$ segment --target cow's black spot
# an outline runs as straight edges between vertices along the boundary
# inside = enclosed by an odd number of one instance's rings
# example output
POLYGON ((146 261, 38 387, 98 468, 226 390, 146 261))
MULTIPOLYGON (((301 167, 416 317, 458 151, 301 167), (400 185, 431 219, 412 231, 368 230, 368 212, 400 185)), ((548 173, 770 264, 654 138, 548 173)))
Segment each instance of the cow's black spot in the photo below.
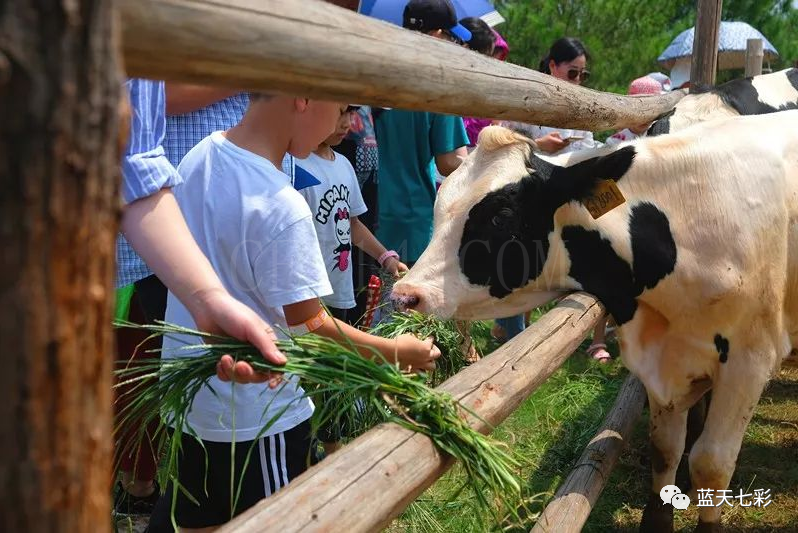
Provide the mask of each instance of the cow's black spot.
POLYGON ((676 245, 672 236, 667 216, 655 206, 649 203, 642 203, 635 206, 631 212, 629 227, 633 256, 633 270, 636 289, 641 293, 645 289, 653 288, 659 281, 674 270, 677 257, 676 245))
MULTIPOLYGON (((785 102, 777 107, 764 103, 760 101, 758 92, 753 85, 752 78, 743 78, 741 79, 735 79, 710 89, 707 91, 718 95, 724 103, 736 111, 741 115, 753 115, 766 114, 793 109, 798 109, 798 101, 791 101, 785 102)), ((793 78, 798 75, 793 72, 788 72, 787 76, 791 83, 795 84, 793 78)))
POLYGON ((472 207, 465 223, 458 254, 461 269, 471 284, 489 287, 489 295, 499 298, 506 296, 516 289, 524 286, 539 276, 548 256, 550 235, 554 228, 554 213, 561 206, 570 201, 583 198, 589 194, 599 179, 619 179, 627 172, 635 156, 634 147, 628 146, 604 156, 589 159, 568 167, 556 166, 531 154, 526 163, 531 172, 520 180, 489 193, 472 207))
POLYGON ((571 265, 569 273, 584 289, 597 297, 620 325, 632 319, 637 307, 637 297, 646 289, 652 288, 675 269, 676 257, 676 247, 667 218, 660 210, 650 203, 642 203, 632 208, 630 218, 630 230, 633 256, 633 267, 617 255, 610 242, 599 235, 598 231, 590 231, 580 226, 568 226, 562 229, 562 237, 569 254, 571 265))
POLYGON ((500 299, 540 275, 549 250, 548 234, 553 230, 553 209, 541 201, 543 180, 533 174, 488 194, 470 210, 464 229, 458 253, 461 269, 471 284, 489 287, 489 294, 500 299))
POLYGON ((788 80, 794 88, 798 91, 798 68, 792 68, 787 71, 786 75, 788 80))
POLYGON ((568 251, 571 264, 569 275, 581 285, 584 290, 596 296, 603 304, 619 325, 626 323, 632 318, 637 308, 636 298, 639 294, 634 285, 631 266, 616 254, 609 241, 601 237, 598 231, 586 229, 580 226, 565 226, 562 231, 562 238, 568 251))
POLYGON ((719 333, 715 335, 714 340, 715 347, 719 354, 719 362, 723 363, 727 362, 728 358, 729 346, 729 341, 719 333))
POLYGON ((659 116, 655 121, 650 127, 647 132, 647 137, 655 136, 670 133, 670 117, 675 113, 676 109, 675 108, 659 116))

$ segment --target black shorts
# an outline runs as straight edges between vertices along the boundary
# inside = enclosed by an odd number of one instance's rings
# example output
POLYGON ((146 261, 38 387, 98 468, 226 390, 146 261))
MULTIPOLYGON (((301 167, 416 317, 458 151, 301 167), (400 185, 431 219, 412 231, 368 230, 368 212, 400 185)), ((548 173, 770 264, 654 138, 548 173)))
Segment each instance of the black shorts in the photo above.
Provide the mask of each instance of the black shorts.
MULTIPOLYGON (((235 511, 231 513, 231 478, 230 474, 231 444, 205 441, 200 442, 185 434, 182 439, 182 451, 178 459, 178 480, 182 486, 198 503, 194 502, 181 491, 177 491, 175 510, 175 518, 179 527, 198 528, 221 525, 250 507, 279 490, 308 468, 311 444, 309 420, 285 432, 261 438, 257 441, 237 442, 235 446, 235 489, 237 492, 242 470, 249 454, 249 462, 243 474, 243 480, 235 511), (207 476, 205 466, 207 457, 207 476)), ((154 533, 169 524, 172 493, 171 483, 154 510, 149 529, 154 533)))

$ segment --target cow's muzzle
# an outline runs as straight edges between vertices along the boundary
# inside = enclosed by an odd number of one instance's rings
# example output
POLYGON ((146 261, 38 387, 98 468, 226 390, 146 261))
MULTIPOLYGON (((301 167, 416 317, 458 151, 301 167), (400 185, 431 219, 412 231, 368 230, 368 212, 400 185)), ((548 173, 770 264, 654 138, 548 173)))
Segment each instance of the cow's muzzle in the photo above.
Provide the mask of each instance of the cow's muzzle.
POLYGON ((396 294, 394 291, 391 295, 391 300, 395 307, 400 311, 405 312, 403 311, 413 310, 417 308, 420 302, 420 298, 416 295, 410 295, 396 294))

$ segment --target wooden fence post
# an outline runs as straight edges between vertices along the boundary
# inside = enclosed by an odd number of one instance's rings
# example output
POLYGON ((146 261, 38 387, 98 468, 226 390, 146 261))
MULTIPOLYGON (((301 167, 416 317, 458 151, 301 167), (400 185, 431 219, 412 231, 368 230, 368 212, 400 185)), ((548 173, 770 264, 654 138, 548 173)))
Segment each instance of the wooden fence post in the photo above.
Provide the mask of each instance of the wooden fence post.
POLYGON ((719 31, 722 7, 722 0, 698 0, 696 23, 695 27, 691 71, 691 86, 704 85, 713 85, 716 79, 719 31))
POLYGON ((640 417, 646 397, 646 392, 642 383, 634 375, 629 375, 624 382, 617 396, 614 404, 597 433, 589 442, 574 468, 557 491, 554 497, 544 510, 531 533, 577 533, 582 530, 620 455, 631 436, 635 421, 640 417))
POLYGON ((750 77, 762 74, 762 69, 764 53, 763 48, 763 40, 754 38, 756 39, 748 39, 747 43, 745 65, 745 77, 750 77))
POLYGON ((111 526, 109 507, 112 439, 111 424, 111 372, 114 242, 120 205, 117 114, 120 86, 112 0, 6 0, 0 10, 0 209, 0 238, 4 249, 0 261, 0 391, 0 532, 106 532, 111 526))

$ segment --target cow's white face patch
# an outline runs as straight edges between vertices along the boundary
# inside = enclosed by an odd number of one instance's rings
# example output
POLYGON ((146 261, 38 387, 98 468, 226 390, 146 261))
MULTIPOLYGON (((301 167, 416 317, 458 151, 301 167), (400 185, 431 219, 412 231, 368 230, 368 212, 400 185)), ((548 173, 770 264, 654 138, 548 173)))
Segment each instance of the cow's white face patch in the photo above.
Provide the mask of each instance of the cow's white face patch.
POLYGON ((570 264, 564 248, 553 234, 555 213, 561 206, 589 195, 599 179, 618 179, 628 170, 636 153, 631 145, 612 152, 606 151, 566 167, 556 165, 534 155, 529 140, 502 128, 486 128, 480 137, 480 146, 457 171, 445 181, 436 205, 432 242, 408 275, 394 287, 394 297, 419 311, 464 318, 486 318, 506 316, 543 304, 561 291, 576 288, 573 282, 567 282, 570 264))
POLYGON ((516 298, 501 302, 489 294, 488 287, 473 283, 464 275, 459 254, 465 224, 474 205, 491 192, 518 181, 528 174, 526 162, 531 150, 529 140, 503 128, 488 127, 481 134, 479 146, 456 171, 444 180, 435 203, 433 236, 430 244, 411 270, 394 288, 394 297, 420 300, 412 306, 420 311, 448 317, 489 318, 512 315, 528 308, 525 298, 516 298))

